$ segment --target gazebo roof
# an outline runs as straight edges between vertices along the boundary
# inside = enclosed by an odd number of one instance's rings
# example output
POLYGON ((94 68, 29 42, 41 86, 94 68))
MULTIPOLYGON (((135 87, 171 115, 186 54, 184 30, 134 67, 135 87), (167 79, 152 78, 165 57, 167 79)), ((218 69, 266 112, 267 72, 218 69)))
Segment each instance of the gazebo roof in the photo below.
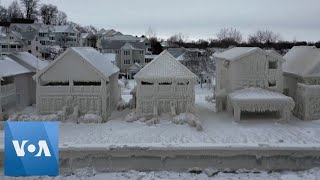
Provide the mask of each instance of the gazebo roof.
POLYGON ((140 71, 133 77, 136 79, 143 81, 152 82, 156 81, 169 82, 194 82, 197 80, 197 76, 188 69, 177 60, 166 50, 165 50, 152 61, 148 64, 140 71))

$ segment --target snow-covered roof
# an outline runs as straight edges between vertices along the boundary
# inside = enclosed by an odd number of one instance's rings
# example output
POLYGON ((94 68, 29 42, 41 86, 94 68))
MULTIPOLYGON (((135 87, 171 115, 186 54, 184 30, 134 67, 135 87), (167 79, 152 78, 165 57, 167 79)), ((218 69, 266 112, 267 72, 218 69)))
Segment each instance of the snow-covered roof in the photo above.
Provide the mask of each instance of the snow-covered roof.
POLYGON ((21 65, 10 58, 6 56, 0 56, 0 80, 4 77, 13 76, 21 74, 30 73, 31 71, 27 68, 21 65))
POLYGON ((149 82, 157 81, 168 82, 172 82, 177 81, 179 82, 184 81, 182 82, 196 81, 198 77, 178 61, 166 50, 165 50, 152 61, 139 71, 134 77, 136 79, 149 82))
POLYGON ((73 27, 72 29, 70 25, 62 25, 60 26, 54 26, 55 33, 56 32, 74 32, 73 27))
POLYGON ((39 59, 33 55, 27 52, 15 52, 8 55, 8 56, 15 61, 27 68, 34 72, 37 72, 35 71, 40 70, 47 66, 49 63, 48 61, 44 61, 39 59))
POLYGON ((83 60, 93 67, 104 79, 108 81, 110 76, 118 72, 119 72, 119 68, 118 68, 107 58, 102 54, 93 48, 91 47, 73 47, 69 48, 62 54, 45 68, 35 75, 34 78, 38 78, 39 77, 54 65, 54 64, 63 59, 64 56, 71 51, 80 56, 82 60, 83 60))
POLYGON ((294 74, 302 77, 311 76, 320 76, 320 50, 313 46, 295 46, 286 54, 285 54, 284 58, 286 61, 283 65, 283 71, 286 73, 294 74))
POLYGON ((130 68, 128 69, 131 70, 141 70, 142 68, 142 66, 136 62, 137 63, 132 64, 130 68))
POLYGON ((102 54, 93 48, 89 47, 71 47, 73 48, 69 48, 74 51, 78 54, 93 66, 99 71, 107 77, 108 77, 114 74, 115 73, 119 72, 119 68, 118 68, 112 64, 111 60, 108 59, 102 54))
POLYGON ((116 35, 109 37, 105 37, 106 40, 115 41, 125 41, 136 42, 140 42, 140 38, 130 35, 116 35))
POLYGON ((233 93, 229 94, 229 98, 230 98, 232 104, 241 107, 241 110, 253 112, 251 111, 266 111, 268 110, 273 111, 285 106, 288 107, 292 111, 295 105, 295 104, 292 98, 284 95, 280 93, 260 88, 256 88, 252 87, 251 88, 247 88, 235 91, 233 93))
POLYGON ((104 53, 103 56, 104 56, 109 60, 112 62, 115 62, 116 60, 116 54, 114 53, 104 53))
POLYGON ((245 56, 249 55, 255 52, 260 52, 276 58, 284 62, 284 59, 280 56, 276 54, 268 52, 257 47, 235 47, 233 48, 228 50, 221 53, 215 53, 213 56, 219 59, 229 60, 232 61, 240 59, 245 56))

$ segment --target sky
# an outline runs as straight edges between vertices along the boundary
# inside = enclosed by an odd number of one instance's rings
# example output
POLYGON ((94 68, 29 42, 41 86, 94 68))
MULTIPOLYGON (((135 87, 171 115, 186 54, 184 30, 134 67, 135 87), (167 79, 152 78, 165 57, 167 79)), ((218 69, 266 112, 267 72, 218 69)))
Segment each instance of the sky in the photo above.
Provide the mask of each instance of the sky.
MULTIPOLYGON (((264 30, 268 29, 280 34, 283 40, 312 41, 320 41, 320 22, 318 18, 320 17, 320 0, 226 0, 142 0, 44 0, 40 0, 41 3, 50 3, 58 6, 59 9, 67 13, 68 19, 82 25, 91 25, 104 29, 112 28, 125 34, 140 35, 145 34, 149 27, 155 31, 158 37, 165 38, 170 37, 172 34, 181 33, 188 37, 189 40, 215 38, 220 29, 226 27, 232 27, 237 29, 242 32, 244 39, 250 34, 260 29, 264 30)), ((6 6, 12 2, 12 0, 1 0, 1 5, 6 6)))

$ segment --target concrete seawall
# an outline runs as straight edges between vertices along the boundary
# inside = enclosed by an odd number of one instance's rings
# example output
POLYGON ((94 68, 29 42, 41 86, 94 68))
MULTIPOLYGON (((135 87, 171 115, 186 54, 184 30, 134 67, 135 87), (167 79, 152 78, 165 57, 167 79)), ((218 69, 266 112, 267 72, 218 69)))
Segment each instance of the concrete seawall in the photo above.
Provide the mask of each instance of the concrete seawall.
MULTIPOLYGON (((92 168, 97 172, 134 170, 149 171, 165 170, 176 171, 184 171, 194 167, 203 168, 228 169, 250 169, 279 171, 286 170, 301 170, 310 169, 316 167, 320 167, 320 148, 286 147, 279 148, 263 147, 256 148, 254 147, 208 147, 204 148, 198 147, 155 147, 151 148, 147 147, 109 147, 97 146, 88 148, 74 147, 60 147, 60 174, 72 174, 76 169, 88 168, 92 168)), ((3 168, 4 156, 3 149, 0 149, 1 169, 3 168)))

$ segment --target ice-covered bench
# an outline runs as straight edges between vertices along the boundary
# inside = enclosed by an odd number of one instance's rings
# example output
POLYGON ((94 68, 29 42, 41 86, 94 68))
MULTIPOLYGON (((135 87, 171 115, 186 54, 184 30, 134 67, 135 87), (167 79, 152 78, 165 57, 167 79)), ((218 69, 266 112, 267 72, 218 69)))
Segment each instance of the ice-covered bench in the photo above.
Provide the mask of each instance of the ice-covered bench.
POLYGON ((280 112, 283 121, 287 121, 290 119, 291 113, 294 108, 295 104, 292 98, 279 93, 259 88, 248 88, 244 89, 238 90, 228 95, 228 109, 233 111, 235 120, 240 122, 241 111, 252 112, 268 112, 266 111, 276 112, 274 111, 280 112))

